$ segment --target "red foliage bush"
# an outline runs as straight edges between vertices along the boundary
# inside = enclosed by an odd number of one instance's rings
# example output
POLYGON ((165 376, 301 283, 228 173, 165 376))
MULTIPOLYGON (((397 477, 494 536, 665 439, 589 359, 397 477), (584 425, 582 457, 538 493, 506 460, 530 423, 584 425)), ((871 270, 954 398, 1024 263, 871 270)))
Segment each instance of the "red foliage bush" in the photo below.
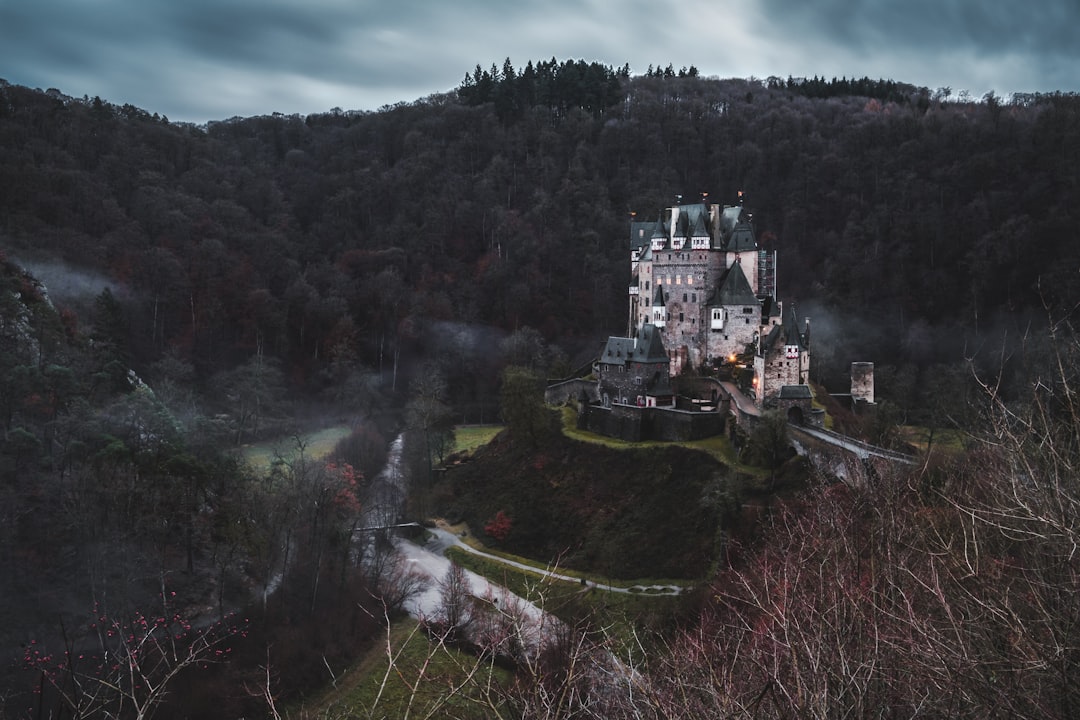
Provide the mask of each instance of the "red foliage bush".
POLYGON ((506 539, 512 527, 512 521, 510 517, 506 515, 504 511, 500 510, 493 519, 486 524, 484 528, 486 534, 501 542, 506 539))

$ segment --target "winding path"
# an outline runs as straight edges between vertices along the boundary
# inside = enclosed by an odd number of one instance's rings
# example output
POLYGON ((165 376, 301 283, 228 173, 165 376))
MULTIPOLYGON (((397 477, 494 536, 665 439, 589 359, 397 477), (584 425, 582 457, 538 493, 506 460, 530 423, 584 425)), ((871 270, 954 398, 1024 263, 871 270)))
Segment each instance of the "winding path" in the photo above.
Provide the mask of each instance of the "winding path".
MULTIPOLYGON (((479 550, 465 543, 455 534, 442 528, 437 527, 428 530, 433 536, 424 547, 441 555, 449 548, 454 547, 503 565, 557 580, 573 583, 581 583, 583 579, 511 560, 479 550)), ((613 586, 585 579, 584 586, 609 592, 627 594, 672 595, 678 595, 685 589, 681 586, 672 584, 666 585, 635 585, 628 587, 613 586)))

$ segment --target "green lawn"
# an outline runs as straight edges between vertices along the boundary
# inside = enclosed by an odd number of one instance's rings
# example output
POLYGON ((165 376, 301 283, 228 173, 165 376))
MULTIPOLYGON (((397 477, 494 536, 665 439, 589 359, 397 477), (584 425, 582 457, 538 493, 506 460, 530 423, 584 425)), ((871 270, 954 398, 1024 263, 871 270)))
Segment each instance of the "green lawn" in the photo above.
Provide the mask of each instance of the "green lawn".
POLYGON ((506 426, 500 425, 460 425, 454 427, 455 443, 451 453, 463 453, 470 454, 475 450, 491 441, 506 426))
POLYGON ((324 459, 331 453, 338 442, 349 435, 352 430, 347 426, 335 426, 297 436, 283 438, 241 446, 240 452, 243 459, 256 470, 268 470, 276 458, 280 457, 289 460, 298 457, 300 450, 299 442, 303 445, 305 457, 315 460, 324 459))

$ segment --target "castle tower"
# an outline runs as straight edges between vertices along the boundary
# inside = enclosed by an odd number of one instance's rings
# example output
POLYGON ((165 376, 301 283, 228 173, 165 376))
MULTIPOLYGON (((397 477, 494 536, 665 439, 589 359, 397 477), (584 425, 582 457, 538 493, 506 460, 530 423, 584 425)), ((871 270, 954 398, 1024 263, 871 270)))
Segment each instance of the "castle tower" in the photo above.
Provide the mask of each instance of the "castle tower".
POLYGON ((652 308, 652 317, 651 324, 662 330, 666 325, 667 310, 662 286, 656 285, 652 308))
POLYGON ((852 401, 856 403, 863 402, 871 404, 875 403, 874 388, 874 362, 852 362, 850 371, 851 381, 851 391, 852 401))

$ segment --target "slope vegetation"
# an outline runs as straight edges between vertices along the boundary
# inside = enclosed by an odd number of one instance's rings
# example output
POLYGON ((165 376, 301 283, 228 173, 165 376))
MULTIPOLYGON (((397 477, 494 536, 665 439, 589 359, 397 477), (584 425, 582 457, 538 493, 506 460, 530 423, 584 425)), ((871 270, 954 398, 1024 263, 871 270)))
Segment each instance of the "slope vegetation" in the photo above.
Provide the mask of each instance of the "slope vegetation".
POLYGON ((707 454, 675 446, 644 449, 616 450, 552 435, 537 449, 515 441, 508 431, 477 452, 471 462, 449 469, 437 487, 441 508, 453 519, 464 519, 478 533, 488 526, 485 541, 516 554, 558 562, 563 566, 627 579, 649 577, 694 578, 704 574, 714 557, 714 549, 731 483, 728 470, 707 454), (495 521, 500 512, 510 521, 503 531, 495 521))

